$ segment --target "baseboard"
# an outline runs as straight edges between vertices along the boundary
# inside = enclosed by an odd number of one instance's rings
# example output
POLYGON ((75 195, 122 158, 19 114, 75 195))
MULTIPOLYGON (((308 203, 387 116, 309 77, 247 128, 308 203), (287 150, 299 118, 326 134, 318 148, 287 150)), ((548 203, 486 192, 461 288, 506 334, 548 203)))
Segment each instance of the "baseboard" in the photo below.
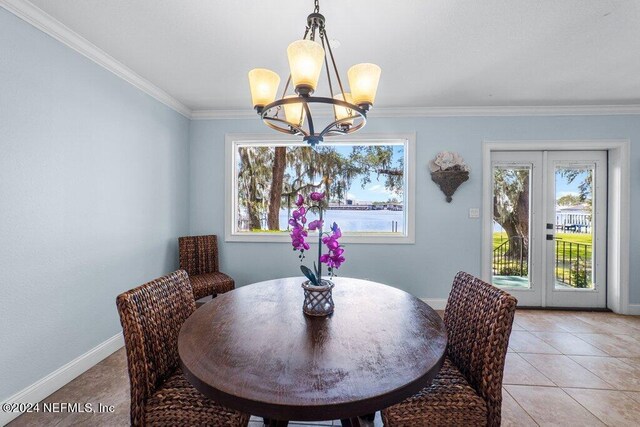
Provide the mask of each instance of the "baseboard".
MULTIPOLYGON (((444 310, 446 306, 447 299, 439 299, 421 298, 421 300, 425 302, 435 310, 444 310)), ((627 314, 630 315, 640 315, 640 304, 629 304, 627 314)), ((610 311, 609 309, 597 310, 593 310, 581 308, 575 309, 571 309, 561 308, 564 310, 569 310, 592 311, 610 311)), ((559 308, 548 308, 552 310, 556 310, 559 308)), ((533 309, 542 309, 538 307, 539 308, 530 308, 533 309)), ((528 308, 526 307, 517 307, 520 308, 528 308)))
POLYGON ((628 310, 627 314, 632 315, 640 315, 640 304, 629 304, 628 306, 628 310))
POLYGON ((420 298, 435 310, 444 310, 446 306, 447 300, 448 299, 440 299, 420 298))
MULTIPOLYGON (((2 403, 34 403, 39 402, 71 381, 116 351, 124 346, 124 340, 122 332, 112 337, 80 356, 59 368, 26 388, 11 396, 2 403)), ((4 412, 0 412, 0 425, 5 425, 22 413, 14 412, 10 413, 4 412)))

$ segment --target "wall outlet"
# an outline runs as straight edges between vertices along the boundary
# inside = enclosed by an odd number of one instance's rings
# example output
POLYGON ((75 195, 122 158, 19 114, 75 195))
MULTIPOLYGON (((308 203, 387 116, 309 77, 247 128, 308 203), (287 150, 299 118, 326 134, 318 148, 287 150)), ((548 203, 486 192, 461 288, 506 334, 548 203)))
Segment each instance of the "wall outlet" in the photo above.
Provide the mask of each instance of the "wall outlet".
POLYGON ((469 218, 478 218, 480 217, 480 213, 479 208, 470 208, 469 211, 469 218))

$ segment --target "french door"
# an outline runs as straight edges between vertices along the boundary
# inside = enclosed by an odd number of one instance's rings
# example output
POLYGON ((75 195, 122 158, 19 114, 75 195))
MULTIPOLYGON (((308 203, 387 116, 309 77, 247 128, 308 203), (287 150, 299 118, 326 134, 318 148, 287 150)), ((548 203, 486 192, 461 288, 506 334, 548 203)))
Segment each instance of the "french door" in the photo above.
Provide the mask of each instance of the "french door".
POLYGON ((607 151, 504 151, 491 154, 492 174, 493 233, 491 252, 492 283, 517 296, 520 306, 549 307, 606 308, 606 257, 607 151))

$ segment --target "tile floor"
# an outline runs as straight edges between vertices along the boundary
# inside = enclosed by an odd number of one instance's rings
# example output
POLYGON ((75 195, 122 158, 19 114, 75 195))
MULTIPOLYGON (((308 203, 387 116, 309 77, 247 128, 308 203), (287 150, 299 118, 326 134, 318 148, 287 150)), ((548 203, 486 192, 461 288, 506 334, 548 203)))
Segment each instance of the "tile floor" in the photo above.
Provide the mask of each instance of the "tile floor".
MULTIPOLYGON (((505 367, 503 395, 503 426, 565 425, 588 426, 594 425, 640 426, 640 317, 621 316, 608 313, 518 310, 516 316, 505 367)), ((129 419, 129 389, 124 350, 120 350, 46 399, 46 402, 87 402, 114 405, 116 410, 110 414, 48 414, 38 413, 26 414, 13 421, 9 426, 127 426, 129 419)), ((289 425, 341 425, 336 420, 311 424, 297 423, 289 425)), ((251 418, 250 427, 262 426, 259 418, 251 418)), ((378 414, 374 426, 383 425, 378 414)))
POLYGON ((621 316, 609 313, 517 310, 509 346, 503 382, 503 425, 564 425, 587 426, 595 425, 626 426, 640 426, 640 317, 621 316))

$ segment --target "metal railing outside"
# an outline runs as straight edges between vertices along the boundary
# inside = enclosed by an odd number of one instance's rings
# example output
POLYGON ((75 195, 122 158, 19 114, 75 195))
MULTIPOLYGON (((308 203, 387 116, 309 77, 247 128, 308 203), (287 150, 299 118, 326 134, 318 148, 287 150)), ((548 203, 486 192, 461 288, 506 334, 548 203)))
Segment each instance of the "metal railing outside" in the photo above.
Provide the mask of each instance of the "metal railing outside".
MULTIPOLYGON (((592 245, 562 240, 560 237, 555 239, 555 276, 557 282, 576 288, 592 288, 592 245)), ((498 276, 513 276, 524 277, 528 276, 528 257, 524 255, 524 239, 520 236, 513 236, 500 243, 493 251, 492 274, 498 276), (519 244, 514 244, 517 240, 519 244)))
POLYGON ((592 284, 592 244, 579 243, 563 240, 557 238, 555 246, 555 262, 556 280, 561 283, 578 288, 589 288, 592 284))
POLYGON ((523 277, 528 276, 528 257, 524 255, 524 239, 520 236, 514 236, 507 239, 493 250, 493 266, 492 264, 493 275, 510 276, 518 276, 523 277), (516 253, 514 256, 512 249, 512 245, 516 247, 516 253), (520 244, 513 245, 516 240, 520 244))

